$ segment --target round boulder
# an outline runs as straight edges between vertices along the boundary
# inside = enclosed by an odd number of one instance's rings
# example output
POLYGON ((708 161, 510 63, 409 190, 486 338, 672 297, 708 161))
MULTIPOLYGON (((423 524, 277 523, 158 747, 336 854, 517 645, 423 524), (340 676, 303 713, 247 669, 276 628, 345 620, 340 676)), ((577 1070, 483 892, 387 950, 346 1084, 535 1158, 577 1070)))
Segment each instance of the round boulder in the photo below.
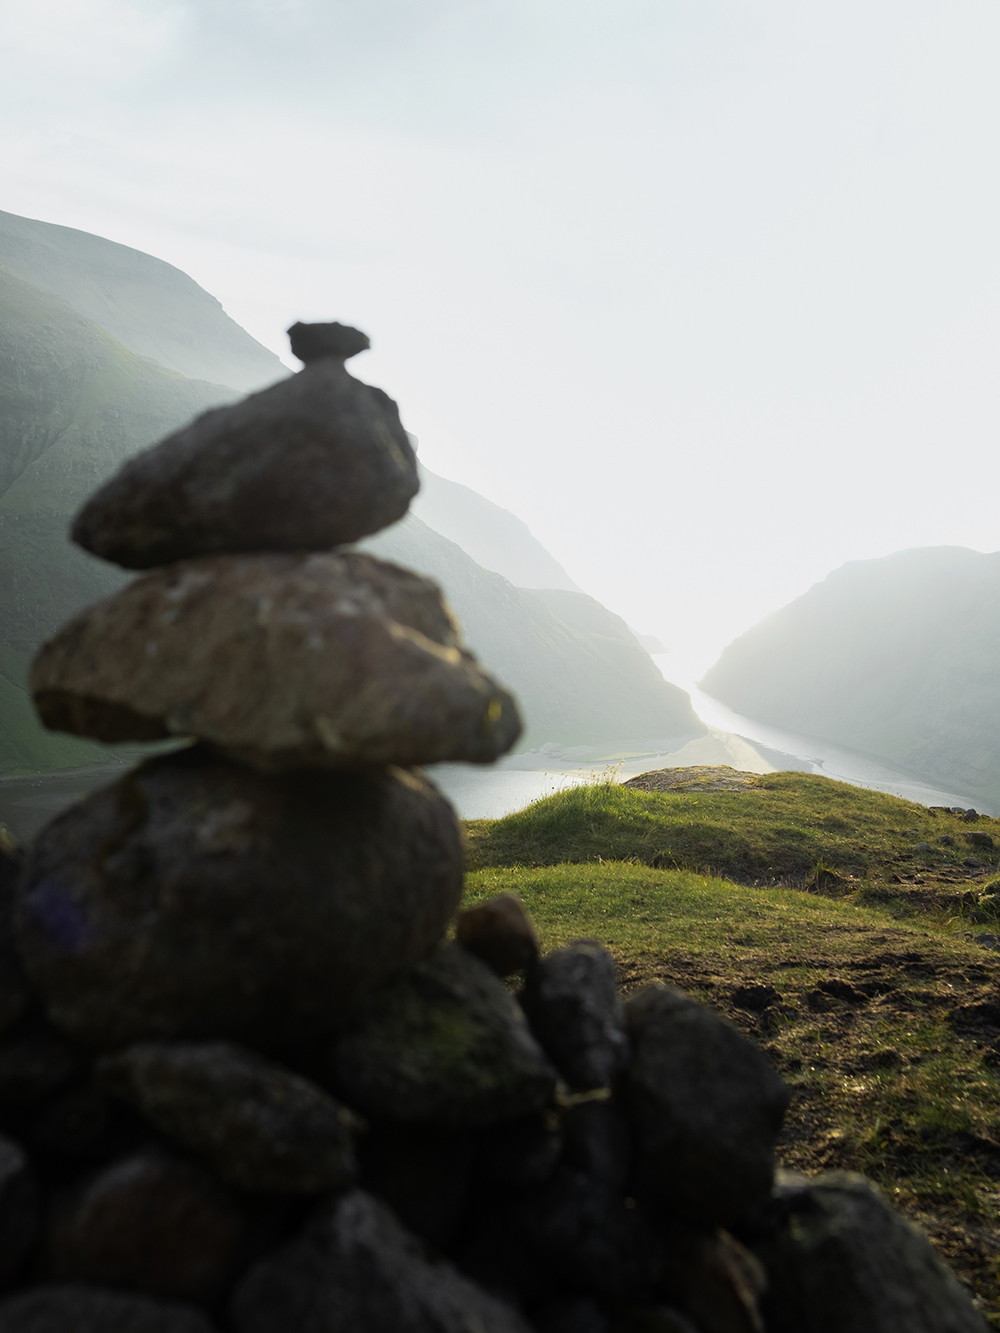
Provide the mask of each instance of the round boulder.
POLYGON ((129 568, 142 569, 208 553, 272 550, 328 549, 375 532, 403 517, 419 485, 415 456, 394 402, 385 393, 354 378, 344 366, 349 348, 310 358, 303 370, 231 406, 214 409, 130 460, 83 506, 72 527, 73 540, 90 552, 129 568))
POLYGON ((427 954, 440 940, 462 892, 462 841, 454 811, 421 773, 394 768, 349 775, 305 771, 267 778, 197 746, 148 762, 60 815, 36 839, 19 890, 15 924, 26 969, 56 1026, 90 1048, 114 1049, 141 1038, 176 1037, 230 1039, 279 1053, 334 1031, 346 1022, 377 984, 427 954))

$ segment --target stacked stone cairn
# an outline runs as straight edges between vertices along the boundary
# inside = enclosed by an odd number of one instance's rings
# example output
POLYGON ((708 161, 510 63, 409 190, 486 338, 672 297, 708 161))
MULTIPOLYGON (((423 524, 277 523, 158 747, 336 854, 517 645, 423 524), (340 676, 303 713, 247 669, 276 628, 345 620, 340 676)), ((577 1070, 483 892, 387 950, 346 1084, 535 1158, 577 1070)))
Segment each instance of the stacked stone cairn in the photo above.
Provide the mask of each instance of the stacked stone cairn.
POLYGON ((418 484, 414 455, 392 400, 349 375, 344 361, 369 344, 355 329, 319 323, 290 330, 303 371, 236 405, 208 413, 128 464, 85 505, 72 531, 85 549, 143 573, 116 595, 82 613, 39 652, 31 685, 47 726, 105 741, 186 739, 55 818, 22 860, 4 855, 0 945, 0 1333, 684 1333, 962 1333, 986 1326, 923 1237, 858 1176, 774 1177, 774 1151, 789 1093, 760 1050, 714 1012, 660 983, 621 999, 609 953, 585 940, 542 956, 520 902, 508 894, 459 914, 464 851, 455 813, 417 765, 444 760, 490 762, 511 746, 520 731, 515 703, 466 652, 436 586, 411 572, 343 548, 403 516, 418 484))

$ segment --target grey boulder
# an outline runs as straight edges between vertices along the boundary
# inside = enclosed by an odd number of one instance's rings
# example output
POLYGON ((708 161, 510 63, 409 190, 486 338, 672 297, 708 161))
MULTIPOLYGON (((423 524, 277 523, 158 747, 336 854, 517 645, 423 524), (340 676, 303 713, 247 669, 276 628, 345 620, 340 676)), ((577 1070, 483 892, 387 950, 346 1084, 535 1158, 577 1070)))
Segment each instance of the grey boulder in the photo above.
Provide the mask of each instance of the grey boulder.
POLYGON ((480 960, 455 943, 439 950, 404 975, 385 985, 374 997, 362 1023, 339 1039, 332 1052, 330 1078, 348 1102, 374 1118, 457 1128, 489 1124, 537 1111, 546 1104, 554 1089, 556 1074, 529 1029, 521 1011, 499 978, 480 960))
POLYGON ((162 1301, 76 1283, 58 1283, 34 1287, 0 1301, 0 1333, 213 1333, 215 1326, 202 1312, 189 1305, 162 1301))
POLYGON ((417 1240, 405 1230, 388 1208, 363 1191, 353 1191, 335 1200, 319 1213, 300 1236, 255 1266, 238 1284, 231 1306, 231 1320, 236 1333, 285 1333, 300 1329, 315 1333, 347 1333, 348 1329, 373 1333, 531 1333, 529 1326, 513 1308, 482 1290, 446 1263, 428 1263, 417 1240))
POLYGON ((609 953, 594 941, 582 940, 544 956, 530 970, 521 1000, 534 1032, 568 1083, 575 1088, 586 1090, 612 1085, 627 1063, 629 1048, 623 1005, 617 987, 614 962, 609 953))
POLYGON ((787 1179, 779 1186, 765 1211, 773 1225, 752 1247, 767 1269, 769 1284, 762 1303, 768 1333, 947 1333, 987 1333, 987 1322, 975 1309, 968 1294, 939 1259, 921 1230, 893 1209, 875 1187, 858 1174, 831 1171, 812 1179, 787 1179))
POLYGON ((232 405, 210 411, 129 461, 84 506, 73 523, 72 538, 90 552, 129 568, 144 569, 201 554, 262 550, 327 549, 378 531, 402 517, 419 486, 415 457, 395 404, 386 394, 355 379, 344 367, 344 352, 331 351, 310 360, 304 370, 232 405))
POLYGON ((102 1061, 98 1070, 104 1087, 133 1103, 156 1129, 203 1157, 225 1181, 250 1191, 292 1194, 334 1192, 355 1182, 354 1137, 361 1126, 357 1117, 310 1081, 243 1048, 225 1043, 149 1043, 140 1043, 102 1061))
POLYGON ((190 561, 148 573, 108 599, 83 611, 42 647, 32 667, 31 684, 38 713, 47 727, 112 742, 193 735, 261 770, 427 763, 448 760, 492 762, 516 740, 521 726, 514 701, 460 646, 456 627, 434 582, 365 554, 227 555, 190 561))
POLYGON ((308 772, 266 777, 195 747, 152 760, 58 816, 35 840, 20 888, 17 925, 24 964, 54 1023, 86 1046, 110 1051, 144 1038, 232 1039, 277 1054, 343 1027, 375 987, 393 973, 424 956, 440 941, 462 891, 462 844, 454 811, 432 784, 417 772, 395 769, 350 775, 308 772))
POLYGON ((705 1224, 726 1224, 770 1191, 774 1172, 774 1147, 791 1094, 762 1052, 716 1013, 657 981, 634 993, 625 1006, 634 1051, 624 1090, 636 1140, 636 1190, 643 1201, 670 1214, 705 1224))

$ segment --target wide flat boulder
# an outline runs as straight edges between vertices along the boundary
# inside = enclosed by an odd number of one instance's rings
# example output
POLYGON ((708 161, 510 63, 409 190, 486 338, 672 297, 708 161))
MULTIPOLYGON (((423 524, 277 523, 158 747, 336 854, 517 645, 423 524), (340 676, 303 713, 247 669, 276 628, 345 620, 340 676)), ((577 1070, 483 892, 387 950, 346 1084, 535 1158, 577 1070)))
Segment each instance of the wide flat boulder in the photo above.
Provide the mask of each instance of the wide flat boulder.
POLYGON ((87 1047, 112 1050, 137 1040, 161 1038, 236 1040, 262 1050, 282 1051, 341 1028, 383 980, 426 955, 440 940, 460 898, 463 866, 461 835, 454 811, 430 781, 418 773, 396 768, 345 775, 317 772, 263 776, 197 746, 147 762, 116 783, 70 808, 45 828, 32 847, 18 893, 15 931, 28 975, 55 1025, 87 1047))
POLYGON ((193 735, 260 770, 429 763, 450 760, 490 762, 509 749, 521 731, 514 700, 461 648, 456 627, 435 583, 365 554, 299 554, 215 556, 154 570, 76 617, 41 649, 32 668, 31 685, 39 715, 48 728, 113 742, 193 735))

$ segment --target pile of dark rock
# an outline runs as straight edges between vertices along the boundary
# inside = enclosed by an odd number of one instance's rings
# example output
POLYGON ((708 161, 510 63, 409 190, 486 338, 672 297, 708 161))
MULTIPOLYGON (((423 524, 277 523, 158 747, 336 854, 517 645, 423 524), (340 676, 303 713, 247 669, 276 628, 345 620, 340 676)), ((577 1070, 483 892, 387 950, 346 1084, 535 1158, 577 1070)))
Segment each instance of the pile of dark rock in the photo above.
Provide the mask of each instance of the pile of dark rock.
POLYGON ((31 685, 47 725, 104 740, 194 738, 64 812, 40 834, 21 865, 4 856, 0 922, 0 1333, 760 1333, 962 1333, 986 1326, 920 1234, 859 1177, 775 1178, 774 1151, 789 1093, 758 1048, 712 1011, 660 983, 621 999, 610 955, 585 940, 542 956, 520 902, 507 894, 459 914, 464 850, 454 811, 415 765, 447 759, 489 762, 511 746, 520 729, 514 702, 468 655, 435 586, 414 574, 341 547, 401 517, 417 487, 415 461, 392 400, 349 375, 343 362, 368 340, 342 325, 295 326, 291 337, 305 370, 234 407, 210 413, 125 466, 82 510, 73 533, 88 550, 147 573, 67 626, 38 654, 31 685))

